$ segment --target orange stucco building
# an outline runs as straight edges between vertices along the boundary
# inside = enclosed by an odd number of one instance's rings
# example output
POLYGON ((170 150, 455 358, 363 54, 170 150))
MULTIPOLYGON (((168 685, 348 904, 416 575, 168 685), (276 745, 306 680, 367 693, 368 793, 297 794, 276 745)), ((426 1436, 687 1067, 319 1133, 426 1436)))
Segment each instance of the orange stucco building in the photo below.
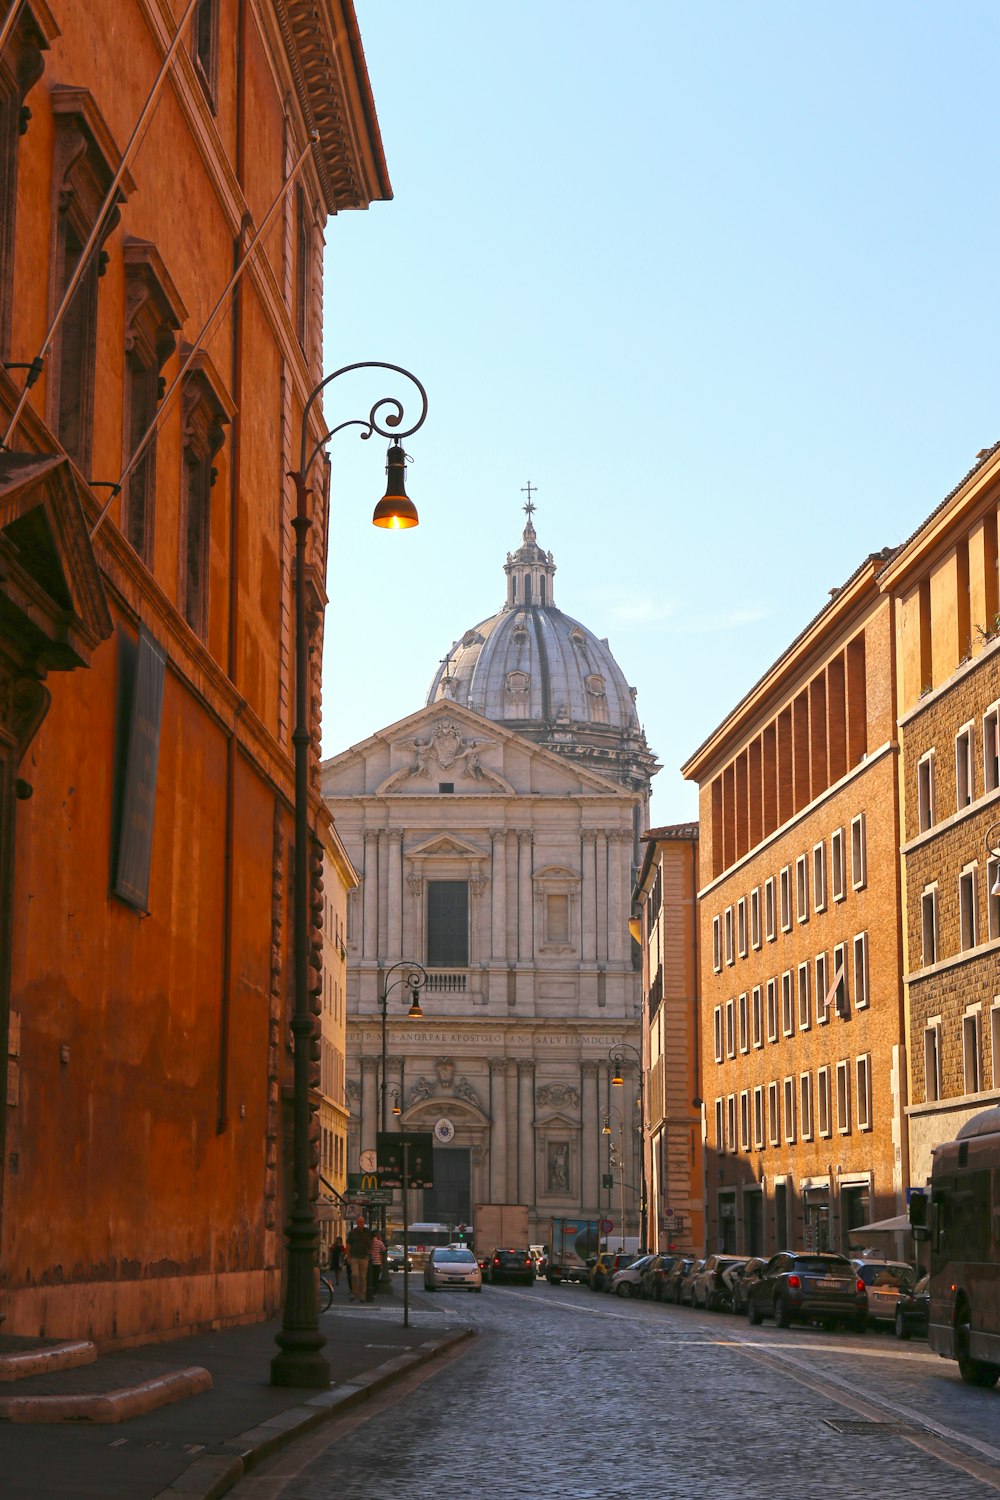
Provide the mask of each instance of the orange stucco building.
MULTIPOLYGON (((262 1316, 280 1302, 289 1133, 293 635, 291 498, 284 476, 296 463, 304 402, 321 375, 322 241, 328 216, 391 196, 352 0, 87 0, 14 0, 0 63, 0 451, 0 1033, 7 1056, 0 1203, 0 1305, 6 1332, 89 1336, 106 1345, 262 1316), (185 11, 188 21, 148 115, 142 115, 185 11), (231 295, 225 285, 246 256, 231 295)), ((314 475, 308 593, 319 640, 328 519, 328 474, 320 463, 314 475)), ((312 859, 314 956, 321 946, 321 854, 312 859)), ((319 649, 313 651, 314 723, 318 731, 319 649)), ((318 1017, 322 992, 318 968, 312 988, 318 1017)))
POLYGON ((899 1214, 908 1182, 905 1039, 901 982, 898 769, 894 695, 895 639, 891 602, 879 590, 878 573, 890 554, 870 556, 682 768, 700 788, 699 950, 706 1190, 706 1248, 762 1254, 793 1246, 846 1250, 852 1229, 899 1214))

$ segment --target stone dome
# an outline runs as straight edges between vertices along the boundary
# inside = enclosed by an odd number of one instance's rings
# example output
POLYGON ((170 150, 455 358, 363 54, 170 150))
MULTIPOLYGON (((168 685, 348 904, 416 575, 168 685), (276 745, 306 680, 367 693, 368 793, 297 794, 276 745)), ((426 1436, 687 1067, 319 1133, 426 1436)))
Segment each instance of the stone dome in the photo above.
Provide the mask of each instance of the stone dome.
POLYGON ((462 704, 490 719, 631 788, 649 792, 651 776, 660 768, 648 746, 636 712, 635 696, 607 643, 554 605, 553 581, 556 568, 552 554, 539 547, 529 504, 521 546, 506 559, 507 599, 501 610, 469 630, 451 647, 433 680, 426 703, 444 699, 462 704))

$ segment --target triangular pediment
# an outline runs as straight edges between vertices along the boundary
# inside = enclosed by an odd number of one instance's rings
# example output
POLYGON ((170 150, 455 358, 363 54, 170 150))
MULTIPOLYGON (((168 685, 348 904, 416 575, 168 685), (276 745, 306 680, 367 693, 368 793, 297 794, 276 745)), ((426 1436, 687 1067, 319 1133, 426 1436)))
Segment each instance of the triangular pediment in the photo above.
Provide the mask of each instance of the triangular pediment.
POLYGON ((490 851, 451 833, 431 837, 407 851, 409 858, 455 857, 481 859, 487 856, 490 851))

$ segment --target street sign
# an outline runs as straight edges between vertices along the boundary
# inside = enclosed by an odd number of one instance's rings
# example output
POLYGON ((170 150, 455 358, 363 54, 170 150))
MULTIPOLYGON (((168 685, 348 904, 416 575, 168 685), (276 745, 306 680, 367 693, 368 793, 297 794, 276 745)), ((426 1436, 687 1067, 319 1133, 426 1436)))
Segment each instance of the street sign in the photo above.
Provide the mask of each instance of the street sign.
POLYGON ((611 1234, 614 1230, 614 1222, 609 1219, 604 1219, 599 1222, 599 1230, 601 1234, 611 1234))
POLYGON ((347 1194, 355 1204, 367 1206, 386 1206, 392 1202, 392 1190, 382 1185, 378 1174, 374 1171, 347 1174, 347 1194))
POLYGON ((408 1180, 405 1185, 411 1189, 433 1188, 433 1133, 429 1131, 411 1131, 407 1132, 378 1132, 376 1138, 380 1185, 385 1188, 402 1188, 403 1182, 404 1143, 407 1148, 407 1166, 408 1180))

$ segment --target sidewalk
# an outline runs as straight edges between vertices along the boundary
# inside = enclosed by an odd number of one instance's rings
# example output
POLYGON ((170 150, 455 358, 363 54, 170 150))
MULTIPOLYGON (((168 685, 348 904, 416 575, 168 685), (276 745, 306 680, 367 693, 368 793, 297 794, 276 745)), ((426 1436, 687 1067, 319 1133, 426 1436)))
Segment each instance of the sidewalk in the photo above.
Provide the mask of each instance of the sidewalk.
POLYGON ((472 1335, 453 1312, 410 1290, 410 1326, 404 1329, 401 1279, 393 1277, 395 1295, 354 1307, 341 1289, 332 1309, 319 1319, 332 1372, 329 1391, 279 1389, 268 1384, 280 1321, 273 1320, 101 1357, 97 1364, 60 1375, 44 1375, 4 1386, 4 1394, 49 1392, 71 1380, 73 1389, 108 1389, 108 1366, 123 1385, 147 1380, 154 1369, 168 1380, 199 1366, 211 1374, 212 1387, 123 1422, 99 1425, 64 1422, 43 1424, 0 1423, 0 1495, 6 1500, 216 1500, 265 1457, 319 1423, 353 1406, 472 1335))

